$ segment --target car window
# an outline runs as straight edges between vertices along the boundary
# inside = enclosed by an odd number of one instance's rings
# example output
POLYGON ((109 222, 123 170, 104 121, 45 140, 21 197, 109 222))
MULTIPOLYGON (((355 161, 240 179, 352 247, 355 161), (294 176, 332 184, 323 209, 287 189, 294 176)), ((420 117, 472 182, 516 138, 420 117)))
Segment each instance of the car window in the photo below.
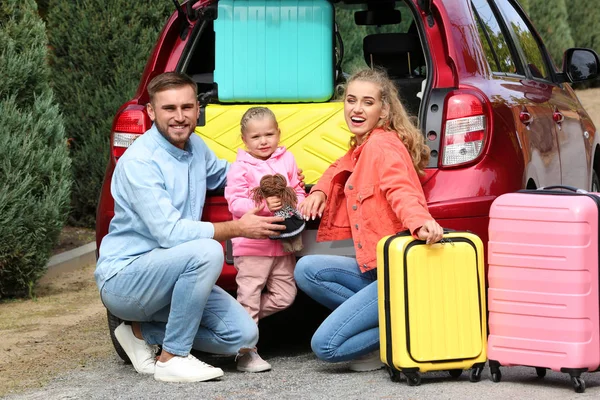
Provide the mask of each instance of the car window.
POLYGON ((478 27, 479 34, 487 61, 494 72, 507 73, 517 73, 517 69, 506 38, 487 0, 472 0, 472 6, 478 27))
POLYGON ((335 2, 335 17, 337 25, 341 35, 344 49, 344 54, 342 66, 343 71, 348 73, 367 66, 363 56, 363 38, 368 35, 380 33, 407 33, 416 28, 414 25, 412 12, 408 6, 403 2, 396 2, 395 8, 401 12, 402 19, 399 24, 378 26, 364 26, 356 25, 354 18, 354 12, 361 10, 368 10, 367 4, 347 4, 340 2, 335 2))
POLYGON ((538 78, 542 79, 551 80, 549 69, 544 59, 543 53, 536 39, 528 25, 518 12, 508 0, 496 0, 497 5, 501 10, 507 22, 512 28, 524 54, 525 60, 525 64, 534 78, 538 78))

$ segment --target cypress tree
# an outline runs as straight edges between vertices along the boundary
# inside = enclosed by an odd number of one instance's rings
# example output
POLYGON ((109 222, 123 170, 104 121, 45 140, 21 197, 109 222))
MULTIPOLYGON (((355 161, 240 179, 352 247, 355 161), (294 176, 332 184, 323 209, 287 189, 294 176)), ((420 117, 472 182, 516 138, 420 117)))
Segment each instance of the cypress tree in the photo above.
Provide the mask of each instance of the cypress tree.
POLYGON ((529 15, 531 19, 542 38, 554 62, 557 66, 561 66, 564 51, 568 48, 573 47, 574 43, 568 21, 567 12, 567 8, 565 0, 529 0, 529 15))
POLYGON ((575 47, 584 47, 592 49, 600 54, 600 30, 597 29, 597 25, 600 20, 600 9, 596 0, 577 0, 577 4, 572 0, 569 2, 568 17, 569 24, 575 47))
POLYGON ((70 224, 94 227, 96 207, 109 155, 109 143, 112 121, 119 107, 133 96, 137 88, 144 68, 160 31, 164 26, 166 19, 174 10, 173 3, 166 1, 96 0, 50 0, 48 10, 48 34, 52 49, 51 62, 53 73, 53 84, 64 115, 67 135, 71 138, 71 153, 73 164, 74 178, 70 224))
POLYGON ((43 273, 53 247, 57 241, 68 212, 71 180, 70 163, 62 118, 49 83, 49 69, 47 65, 47 40, 44 24, 37 12, 35 0, 4 0, 0 5, 0 297, 31 295, 35 283, 43 273))

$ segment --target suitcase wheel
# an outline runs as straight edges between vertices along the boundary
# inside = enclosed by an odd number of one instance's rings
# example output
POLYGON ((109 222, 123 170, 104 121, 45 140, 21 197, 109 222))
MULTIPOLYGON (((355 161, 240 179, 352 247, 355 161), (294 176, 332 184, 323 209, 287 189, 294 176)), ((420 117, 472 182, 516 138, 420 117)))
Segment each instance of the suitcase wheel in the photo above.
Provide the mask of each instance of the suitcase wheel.
POLYGON ((492 369, 491 373, 491 377, 492 381, 496 383, 500 382, 502 378, 502 374, 500 370, 498 369, 494 371, 492 369))
POLYGON ((470 382, 478 382, 481 380, 481 376, 483 369, 482 367, 475 367, 471 369, 470 372, 469 378, 470 382))
POLYGON ((402 379, 400 379, 400 375, 401 375, 399 371, 393 369, 388 366, 386 366, 386 369, 389 375, 392 382, 398 382, 402 379))
POLYGON ((408 386, 419 386, 421 383, 421 377, 419 373, 417 372, 405 372, 404 374, 406 375, 408 386))
POLYGON ((538 377, 540 378, 544 378, 546 375, 546 368, 536 367, 535 369, 538 377))
POLYGON ((453 379, 457 379, 461 376, 463 371, 460 369, 453 369, 448 371, 450 375, 453 379))
POLYGON ((572 377, 571 379, 575 393, 584 393, 586 388, 585 381, 580 377, 572 377))

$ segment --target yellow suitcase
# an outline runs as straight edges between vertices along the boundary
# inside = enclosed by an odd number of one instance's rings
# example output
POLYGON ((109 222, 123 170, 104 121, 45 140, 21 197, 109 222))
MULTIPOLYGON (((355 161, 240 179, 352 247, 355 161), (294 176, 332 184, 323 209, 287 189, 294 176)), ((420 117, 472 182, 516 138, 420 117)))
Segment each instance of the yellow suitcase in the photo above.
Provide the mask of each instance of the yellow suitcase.
POLYGON ((486 359, 487 335, 483 244, 477 235, 466 232, 446 232, 442 242, 431 245, 411 237, 406 231, 380 240, 377 248, 378 296, 381 360, 385 363, 393 381, 399 381, 401 372, 405 375, 410 386, 420 385, 421 379, 419 372, 447 370, 453 378, 458 378, 464 370, 470 369, 470 382, 479 382, 486 359))

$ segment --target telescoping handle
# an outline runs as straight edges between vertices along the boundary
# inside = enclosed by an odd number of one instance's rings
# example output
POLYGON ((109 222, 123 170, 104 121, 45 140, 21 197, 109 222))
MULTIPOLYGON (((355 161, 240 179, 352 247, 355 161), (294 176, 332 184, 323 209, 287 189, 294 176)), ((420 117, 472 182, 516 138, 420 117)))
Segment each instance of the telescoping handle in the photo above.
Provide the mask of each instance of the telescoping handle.
POLYGON ((536 190, 545 190, 558 189, 562 189, 582 194, 588 194, 589 192, 585 190, 577 188, 572 186, 562 185, 551 185, 553 186, 548 186, 539 188, 536 190))

